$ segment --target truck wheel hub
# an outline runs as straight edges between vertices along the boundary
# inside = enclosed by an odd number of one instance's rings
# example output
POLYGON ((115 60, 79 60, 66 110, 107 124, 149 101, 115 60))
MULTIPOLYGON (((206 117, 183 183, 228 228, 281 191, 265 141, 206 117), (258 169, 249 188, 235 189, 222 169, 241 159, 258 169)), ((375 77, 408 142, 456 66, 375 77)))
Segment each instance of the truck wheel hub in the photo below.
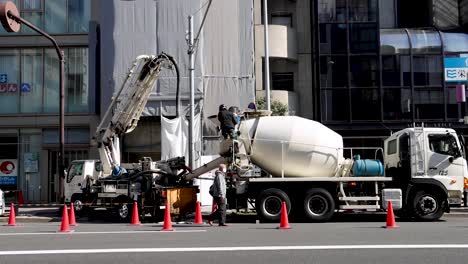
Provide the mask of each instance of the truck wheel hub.
POLYGON ((119 209, 119 214, 121 218, 126 218, 128 215, 128 209, 127 205, 123 204, 125 205, 122 205, 119 209))
POLYGON ((429 214, 435 212, 437 208, 437 203, 435 199, 433 197, 429 196, 425 196, 420 199, 419 204, 421 211, 425 214, 429 214))
POLYGON ((265 199, 263 204, 264 208, 264 212, 265 212, 271 216, 276 216, 280 214, 281 212, 282 201, 279 197, 275 196, 270 196, 265 199))
POLYGON ((79 200, 75 200, 73 204, 74 204, 74 207, 75 211, 81 211, 83 207, 83 205, 81 201, 79 200))
POLYGON ((316 195, 309 197, 308 206, 309 211, 312 215, 319 216, 323 215, 327 212, 328 208, 328 204, 326 200, 321 196, 314 196, 316 195))

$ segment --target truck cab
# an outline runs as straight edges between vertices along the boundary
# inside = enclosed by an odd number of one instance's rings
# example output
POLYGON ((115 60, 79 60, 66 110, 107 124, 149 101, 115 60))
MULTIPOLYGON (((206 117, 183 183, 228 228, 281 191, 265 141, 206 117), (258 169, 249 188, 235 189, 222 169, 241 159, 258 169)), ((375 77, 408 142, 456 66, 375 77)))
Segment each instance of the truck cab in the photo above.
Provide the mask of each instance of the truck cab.
POLYGON ((394 178, 395 187, 401 188, 403 192, 403 204, 413 203, 406 207, 408 208, 415 207, 412 209, 427 212, 441 210, 439 207, 444 206, 447 211, 449 206, 443 205, 445 202, 439 203, 442 199, 448 201, 447 205, 460 205, 462 201, 464 184, 464 179, 468 177, 467 163, 463 151, 464 147, 457 134, 453 129, 441 128, 427 128, 417 127, 415 128, 408 128, 397 132, 385 140, 385 162, 384 164, 387 176, 394 178), (414 198, 421 196, 419 200, 414 198))
MULTIPOLYGON (((77 203, 75 207, 79 206, 79 202, 81 202, 80 196, 83 194, 82 190, 89 187, 92 182, 93 182, 102 176, 102 169, 101 162, 97 160, 74 160, 70 165, 67 171, 66 176, 66 183, 64 188, 65 200, 66 203, 70 202, 77 203)), ((79 208, 76 209, 79 210, 79 208)))

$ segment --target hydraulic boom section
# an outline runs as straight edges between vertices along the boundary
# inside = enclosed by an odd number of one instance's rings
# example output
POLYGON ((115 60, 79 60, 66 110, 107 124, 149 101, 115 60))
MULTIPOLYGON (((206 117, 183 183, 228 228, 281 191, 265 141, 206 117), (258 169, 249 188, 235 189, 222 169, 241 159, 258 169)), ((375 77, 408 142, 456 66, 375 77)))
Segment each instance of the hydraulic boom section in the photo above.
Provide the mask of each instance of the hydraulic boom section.
POLYGON ((120 162, 120 147, 119 138, 123 135, 132 131, 135 129, 155 83, 163 67, 169 69, 175 68, 177 75, 177 87, 179 87, 179 73, 177 65, 174 59, 165 53, 158 55, 141 55, 136 58, 127 74, 123 83, 109 106, 96 131, 94 139, 99 151, 104 176, 105 175, 117 175, 121 173, 120 162), (113 110, 113 116, 108 121, 108 117, 113 110))

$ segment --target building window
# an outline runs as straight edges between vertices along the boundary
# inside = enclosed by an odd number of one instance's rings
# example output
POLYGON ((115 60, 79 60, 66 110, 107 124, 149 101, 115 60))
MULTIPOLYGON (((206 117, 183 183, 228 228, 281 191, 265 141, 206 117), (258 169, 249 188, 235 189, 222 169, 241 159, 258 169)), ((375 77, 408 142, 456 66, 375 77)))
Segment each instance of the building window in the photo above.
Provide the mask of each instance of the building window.
POLYGON ((443 81, 442 70, 442 60, 441 56, 435 55, 426 55, 424 56, 414 56, 413 59, 414 83, 415 86, 441 86, 443 81))
POLYGON ((347 24, 320 24, 320 54, 341 54, 347 52, 347 24))
MULTIPOLYGON (((59 63, 55 49, 2 49, 0 52, 0 114, 31 113, 57 113, 59 109, 59 63)), ((86 113, 89 111, 88 76, 87 64, 88 60, 88 52, 87 48, 65 48, 66 72, 66 76, 65 81, 67 102, 65 102, 66 112, 73 113, 86 113)))
POLYGON ((290 13, 278 12, 276 13, 272 13, 271 16, 271 24, 276 25, 282 25, 290 27, 293 27, 293 21, 292 14, 290 13))
POLYGON ((376 24, 364 24, 358 23, 360 24, 350 24, 350 53, 377 53, 378 47, 378 30, 376 24))
MULTIPOLYGON (((20 11, 20 16, 33 24, 49 33, 54 34, 79 33, 85 33, 89 32, 90 11, 90 0, 16 0, 15 2, 20 11)), ((29 35, 38 33, 23 25, 19 34, 29 35)), ((8 33, 0 26, 0 35, 10 35, 13 33, 8 33)))
POLYGON ((380 120, 380 97, 378 89, 351 89, 351 95, 352 103, 351 101, 352 109, 352 120, 364 120, 368 121, 375 120, 380 120))
POLYGON ((349 21, 356 22, 376 22, 377 14, 377 0, 349 0, 349 21))
POLYGON ((294 73, 292 72, 287 72, 283 73, 272 73, 272 89, 275 90, 279 90, 294 91, 294 73))
POLYGON ((19 92, 21 100, 20 104, 21 106, 21 113, 38 113, 42 112, 43 79, 43 54, 41 49, 33 49, 29 50, 22 50, 21 63, 21 82, 19 92))
POLYGON ((384 120, 392 121, 393 120, 397 121, 406 120, 412 120, 412 111, 411 88, 393 88, 391 89, 383 89, 383 106, 384 120))
POLYGON ((351 76, 350 74, 351 79, 350 79, 352 87, 374 87, 379 85, 379 71, 378 67, 377 56, 352 56, 350 63, 351 71, 350 69, 351 76))
POLYGON ((320 80, 322 88, 335 87, 348 87, 348 64, 346 56, 320 56, 320 80))
POLYGON ((322 22, 345 22, 346 18, 346 0, 319 0, 318 3, 318 7, 319 21, 322 22))
POLYGON ((322 120, 327 121, 348 121, 350 117, 349 104, 350 100, 349 95, 349 89, 335 89, 333 90, 321 90, 321 96, 322 120))
POLYGON ((417 88, 414 95, 415 111, 415 118, 419 120, 440 120, 444 118, 444 99, 443 95, 444 93, 442 88, 417 88))
POLYGON ((19 100, 18 85, 20 82, 20 51, 17 49, 0 49, 0 76, 2 76, 0 84, 0 113, 5 114, 18 113, 19 107, 19 100))

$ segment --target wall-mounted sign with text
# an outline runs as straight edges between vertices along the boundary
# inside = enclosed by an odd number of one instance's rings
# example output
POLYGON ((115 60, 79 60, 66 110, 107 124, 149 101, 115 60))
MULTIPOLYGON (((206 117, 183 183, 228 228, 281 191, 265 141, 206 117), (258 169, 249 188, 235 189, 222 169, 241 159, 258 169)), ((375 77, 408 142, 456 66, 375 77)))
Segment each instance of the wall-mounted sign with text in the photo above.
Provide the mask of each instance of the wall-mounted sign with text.
POLYGON ((468 79, 468 57, 463 57, 459 58, 444 58, 444 68, 445 74, 444 74, 446 83, 447 82, 466 82, 468 79))
POLYGON ((16 185, 17 183, 18 169, 18 164, 17 159, 0 159, 0 185, 16 185))

